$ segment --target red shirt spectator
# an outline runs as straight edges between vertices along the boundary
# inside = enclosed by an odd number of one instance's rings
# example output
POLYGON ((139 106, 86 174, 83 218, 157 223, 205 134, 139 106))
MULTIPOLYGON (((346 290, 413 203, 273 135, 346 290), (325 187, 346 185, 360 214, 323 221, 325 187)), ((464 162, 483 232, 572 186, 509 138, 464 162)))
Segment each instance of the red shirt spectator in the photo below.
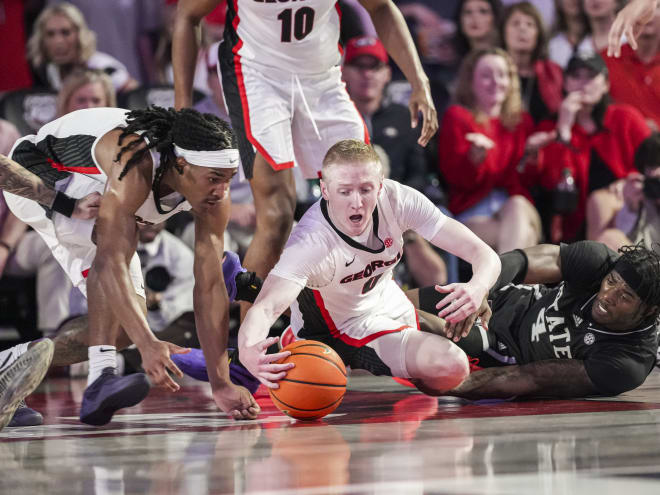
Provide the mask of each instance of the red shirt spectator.
POLYGON ((471 111, 458 105, 453 105, 445 112, 439 138, 439 168, 448 185, 449 201, 449 208, 452 213, 459 214, 481 201, 495 188, 505 189, 510 196, 520 194, 529 197, 528 193, 520 182, 516 168, 523 157, 526 140, 533 130, 533 123, 529 114, 523 113, 517 126, 512 130, 504 126, 500 118, 492 118, 482 122, 478 122, 471 111), (469 157, 469 150, 472 144, 465 136, 470 133, 478 133, 486 136, 496 143, 494 147, 489 149, 484 160, 478 165, 473 164, 469 157))
MULTIPOLYGON (((572 173, 579 192, 579 200, 577 210, 573 213, 565 216, 563 220, 563 240, 574 240, 580 235, 585 219, 585 209, 587 197, 591 191, 600 188, 637 170, 634 164, 634 154, 640 143, 651 134, 641 113, 634 108, 627 105, 611 104, 606 109, 600 129, 593 133, 589 133, 577 122, 571 129, 570 145, 555 141, 543 149, 539 157, 539 166, 541 171, 541 185, 548 189, 554 189, 562 177, 562 170, 567 167, 572 173)), ((545 121, 538 127, 543 130, 554 129, 555 122, 545 121)))
POLYGON ((0 11, 0 38, 2 42, 2 58, 0 64, 0 92, 29 88, 32 84, 32 79, 26 54, 26 39, 24 27, 24 9, 23 0, 5 0, 0 11))

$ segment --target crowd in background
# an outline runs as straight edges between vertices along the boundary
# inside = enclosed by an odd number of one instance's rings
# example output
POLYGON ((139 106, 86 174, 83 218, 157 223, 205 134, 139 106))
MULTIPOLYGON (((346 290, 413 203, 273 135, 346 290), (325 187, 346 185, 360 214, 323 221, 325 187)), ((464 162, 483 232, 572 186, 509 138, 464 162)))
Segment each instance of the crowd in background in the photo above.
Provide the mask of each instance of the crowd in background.
MULTIPOLYGON (((612 248, 641 241, 649 248, 660 239, 660 136, 654 132, 660 127, 660 11, 639 36, 637 52, 625 44, 620 59, 606 57, 608 30, 623 0, 540 0, 520 2, 493 0, 396 0, 407 21, 430 82, 441 125, 437 137, 424 149, 417 144, 419 129, 411 129, 407 101, 411 89, 384 49, 367 14, 356 0, 338 0, 342 11, 343 76, 347 90, 362 116, 390 178, 421 191, 448 214, 462 221, 499 253, 545 242, 568 242, 587 238, 603 241, 612 248)), ((82 108, 112 106, 134 109, 148 105, 173 106, 171 43, 176 0, 120 0, 109 2, 90 0, 0 0, 0 36, 4 46, 0 77, 0 153, 9 154, 15 140, 55 118, 82 108)), ((85 312, 84 300, 76 295, 41 239, 9 213, 0 199, 0 289, 8 277, 35 277, 39 333, 50 334, 73 313, 85 312)), ((148 289, 149 322, 157 332, 193 308, 187 289, 192 283, 192 225, 185 216, 166 225, 141 231, 139 249, 148 289)), ((204 20, 194 83, 196 108, 228 120, 216 66, 225 18, 224 3, 204 20)), ((405 234, 405 262, 395 275, 401 284, 410 287, 457 281, 470 276, 453 256, 437 251, 416 234, 405 234)), ((225 247, 244 254, 255 228, 255 210, 248 184, 237 176, 231 185, 232 209, 225 247)), ((319 184, 298 179, 298 214, 319 197, 319 184)))

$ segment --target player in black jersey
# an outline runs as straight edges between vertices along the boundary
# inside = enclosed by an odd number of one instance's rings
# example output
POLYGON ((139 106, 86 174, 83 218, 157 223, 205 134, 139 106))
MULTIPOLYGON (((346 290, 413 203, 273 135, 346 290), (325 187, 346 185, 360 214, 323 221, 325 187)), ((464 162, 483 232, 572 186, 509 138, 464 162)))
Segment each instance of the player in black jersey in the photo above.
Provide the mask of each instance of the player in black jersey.
MULTIPOLYGON (((641 246, 625 246, 615 253, 603 244, 591 241, 583 241, 568 245, 541 245, 502 254, 502 271, 498 281, 488 294, 492 312, 487 331, 483 326, 474 325, 466 338, 457 343, 468 355, 478 358, 485 369, 474 372, 449 394, 472 399, 535 396, 565 398, 592 395, 615 395, 635 388, 642 384, 654 366, 658 349, 660 302, 660 255, 641 246)), ((419 290, 420 306, 428 311, 441 297, 432 287, 419 290)))

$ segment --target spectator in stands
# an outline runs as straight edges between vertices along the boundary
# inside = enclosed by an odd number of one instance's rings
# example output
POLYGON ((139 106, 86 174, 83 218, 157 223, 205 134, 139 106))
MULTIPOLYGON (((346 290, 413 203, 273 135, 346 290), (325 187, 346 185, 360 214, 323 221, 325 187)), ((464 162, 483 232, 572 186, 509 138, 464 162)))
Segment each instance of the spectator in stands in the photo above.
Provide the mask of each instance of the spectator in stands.
POLYGON ((346 43, 342 76, 348 92, 365 122, 372 142, 379 145, 385 150, 390 162, 390 178, 422 191, 426 181, 427 167, 423 148, 417 145, 420 132, 420 128, 411 128, 409 124, 409 111, 407 107, 389 101, 385 97, 385 88, 391 79, 391 70, 388 64, 388 55, 381 41, 376 37, 365 36, 351 39, 346 43))
POLYGON ((634 161, 638 172, 633 172, 620 181, 622 187, 603 188, 593 192, 590 196, 587 205, 587 237, 604 243, 615 251, 625 245, 641 243, 648 249, 652 250, 654 244, 660 243, 660 134, 654 133, 642 142, 636 151, 634 161))
POLYGON ((28 55, 34 70, 36 84, 57 90, 61 88, 63 79, 78 66, 101 70, 109 75, 117 92, 133 89, 137 86, 137 81, 133 79, 121 62, 106 53, 96 51, 96 35, 87 27, 84 17, 78 8, 68 3, 62 3, 45 8, 37 18, 34 31, 28 42, 28 55))
POLYGON ((457 11, 456 24, 457 28, 456 43, 456 49, 458 54, 461 58, 471 50, 494 47, 499 45, 499 27, 502 16, 502 5, 500 0, 462 0, 457 11))
POLYGON ((582 0, 555 0, 556 12, 556 21, 552 30, 552 36, 549 42, 549 58, 562 67, 565 68, 568 62, 585 35, 588 21, 586 16, 580 5, 582 0))
POLYGON ((587 20, 587 30, 585 36, 578 46, 576 52, 579 53, 600 53, 607 49, 609 31, 615 19, 617 13, 623 5, 626 0, 582 0, 582 8, 587 20))
POLYGON ((503 49, 491 48, 471 53, 464 61, 459 74, 456 96, 457 105, 450 106, 444 116, 439 139, 439 168, 448 185, 449 207, 455 216, 498 252, 504 252, 537 244, 540 238, 541 228, 540 219, 518 174, 517 167, 553 137, 552 133, 532 134, 533 126, 531 116, 522 110, 517 72, 509 55, 503 49))
POLYGON ((87 108, 102 107, 116 107, 116 95, 115 90, 110 79, 104 72, 90 69, 75 69, 63 82, 62 87, 58 94, 57 103, 58 117, 73 111, 87 108))
POLYGON ((656 130, 660 129, 660 6, 655 12, 653 19, 643 26, 637 38, 638 49, 634 51, 628 44, 624 44, 621 49, 621 56, 616 58, 612 57, 605 58, 610 74, 610 93, 613 100, 619 103, 626 103, 635 107, 645 116, 650 127, 656 130))
POLYGON ((577 54, 569 62, 564 74, 564 87, 566 95, 561 105, 557 120, 541 122, 539 129, 545 131, 556 129, 557 140, 544 148, 539 156, 540 184, 547 190, 554 190, 562 179, 563 170, 568 170, 574 179, 579 195, 577 209, 562 219, 560 231, 553 235, 553 241, 563 240, 570 241, 584 238, 584 225, 587 194, 597 189, 603 188, 635 171, 634 156, 638 146, 651 133, 641 113, 628 105, 610 103, 608 70, 601 56, 597 54, 577 54))
MULTIPOLYGON (((96 33, 97 41, 97 49, 113 56, 126 66, 128 73, 144 84, 151 82, 149 78, 150 74, 153 70, 153 60, 155 48, 154 34, 160 30, 163 22, 163 0, 132 0, 110 1, 88 0, 68 0, 81 11, 90 29, 96 33)), ((62 3, 62 0, 48 0, 47 5, 62 3)))
POLYGON ((548 59, 547 44, 547 37, 541 15, 537 9, 529 2, 525 1, 510 5, 505 11, 502 24, 502 34, 503 46, 513 60, 518 70, 523 109, 529 113, 535 122, 553 117, 557 112, 562 100, 562 68, 548 59))

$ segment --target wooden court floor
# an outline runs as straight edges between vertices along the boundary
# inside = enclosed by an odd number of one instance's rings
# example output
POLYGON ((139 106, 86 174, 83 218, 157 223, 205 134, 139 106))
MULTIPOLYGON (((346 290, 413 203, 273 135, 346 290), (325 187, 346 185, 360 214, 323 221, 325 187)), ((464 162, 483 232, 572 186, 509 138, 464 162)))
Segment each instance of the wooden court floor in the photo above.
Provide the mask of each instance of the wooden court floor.
POLYGON ((660 494, 660 371, 656 370, 640 389, 613 399, 587 400, 471 403, 449 398, 429 398, 386 379, 362 374, 350 376, 348 393, 338 411, 318 422, 297 422, 279 413, 261 388, 257 395, 263 411, 258 420, 238 423, 215 410, 207 385, 187 380, 176 395, 154 389, 143 403, 116 415, 112 423, 100 429, 79 424, 77 414, 85 380, 48 379, 27 402, 45 415, 45 426, 26 428, 7 428, 0 433, 0 494, 84 494, 107 495, 150 494, 406 494, 576 494, 621 495, 660 494))

